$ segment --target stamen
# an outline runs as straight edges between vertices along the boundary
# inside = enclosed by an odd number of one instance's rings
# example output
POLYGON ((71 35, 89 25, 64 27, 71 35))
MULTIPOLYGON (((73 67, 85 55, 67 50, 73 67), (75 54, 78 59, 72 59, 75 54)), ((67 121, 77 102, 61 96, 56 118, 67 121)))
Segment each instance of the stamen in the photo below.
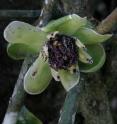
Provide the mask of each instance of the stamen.
POLYGON ((79 68, 77 64, 76 65, 72 65, 68 70, 72 73, 70 74, 79 73, 79 68))
POLYGON ((58 35, 59 31, 56 31, 52 33, 48 35, 47 34, 47 39, 50 40, 50 38, 54 38, 57 33, 58 35))
POLYGON ((60 81, 60 78, 58 73, 55 69, 51 68, 51 73, 53 77, 56 81, 60 81))
POLYGON ((81 49, 79 49, 79 60, 82 62, 92 64, 93 62, 92 58, 85 50, 81 49))
POLYGON ((83 43, 81 43, 79 39, 76 39, 76 45, 80 48, 81 48, 86 51, 87 51, 86 47, 85 46, 83 43))
POLYGON ((59 32, 54 32, 52 37, 49 37, 51 38, 47 41, 48 51, 49 58, 48 58, 50 66, 56 70, 61 69, 67 69, 73 65, 77 63, 78 53, 77 48, 76 50, 75 38, 65 35, 57 33, 59 32))
POLYGON ((48 60, 48 48, 46 44, 42 47, 41 53, 40 51, 40 55, 42 58, 43 59, 46 61, 48 60))
POLYGON ((91 59, 87 59, 87 60, 89 64, 93 64, 93 62, 92 57, 91 59))

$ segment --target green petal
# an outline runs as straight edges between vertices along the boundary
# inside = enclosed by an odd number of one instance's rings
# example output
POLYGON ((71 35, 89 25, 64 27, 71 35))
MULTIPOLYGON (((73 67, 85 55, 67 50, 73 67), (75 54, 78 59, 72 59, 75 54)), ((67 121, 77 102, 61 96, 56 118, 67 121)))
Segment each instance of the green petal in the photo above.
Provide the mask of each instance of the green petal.
POLYGON ((22 108, 19 114, 18 119, 16 124, 43 124, 41 120, 40 120, 27 109, 26 107, 22 107, 22 108))
MULTIPOLYGON (((38 28, 26 23, 18 21, 14 21, 12 22, 8 25, 4 31, 4 38, 11 44, 9 45, 13 47, 15 43, 16 44, 22 44, 22 45, 20 45, 21 50, 23 46, 24 43, 25 46, 25 49, 29 49, 33 51, 31 52, 39 52, 40 49, 44 42, 44 41, 48 40, 47 39, 46 35, 48 35, 42 31, 38 28)), ((16 58, 15 55, 14 58, 16 58)), ((16 52, 15 50, 14 52, 16 52)), ((19 54, 18 52, 17 54, 19 54)), ((22 56, 21 57, 22 59, 22 56)))
POLYGON ((71 73, 71 72, 67 70, 61 69, 60 71, 59 69, 59 74, 61 82, 63 86, 66 90, 67 91, 68 91, 76 85, 77 85, 79 81, 80 75, 79 71, 78 71, 75 73, 71 73))
POLYGON ((113 35, 109 34, 102 35, 98 33, 93 30, 88 28, 83 27, 79 29, 73 36, 78 37, 78 39, 81 39, 79 40, 85 44, 93 44, 103 42, 110 38, 110 37, 113 35))
POLYGON ((40 56, 42 55, 40 55, 29 69, 24 78, 24 88, 27 93, 32 94, 39 94, 45 90, 49 84, 49 83, 52 78, 50 69, 48 63, 44 61, 44 59, 40 56))
POLYGON ((91 56, 93 60, 93 63, 91 64, 86 64, 79 62, 80 71, 83 72, 87 73, 90 72, 94 72, 100 69, 103 65, 105 61, 106 55, 105 56, 105 51, 102 45, 100 44, 97 44, 93 45, 88 45, 86 46, 88 50, 88 52, 91 56))
POLYGON ((29 55, 30 53, 30 55, 35 53, 35 50, 28 46, 28 45, 20 43, 9 43, 7 47, 7 52, 10 57, 17 60, 22 59, 23 59, 27 56, 25 55, 29 55))
POLYGON ((87 19, 86 18, 82 18, 79 16, 75 14, 71 14, 73 15, 69 15, 56 20, 51 22, 46 26, 42 29, 43 31, 47 32, 51 32, 58 31, 65 34, 70 35, 74 34, 76 31, 77 30, 82 26, 85 26, 87 23, 87 19))

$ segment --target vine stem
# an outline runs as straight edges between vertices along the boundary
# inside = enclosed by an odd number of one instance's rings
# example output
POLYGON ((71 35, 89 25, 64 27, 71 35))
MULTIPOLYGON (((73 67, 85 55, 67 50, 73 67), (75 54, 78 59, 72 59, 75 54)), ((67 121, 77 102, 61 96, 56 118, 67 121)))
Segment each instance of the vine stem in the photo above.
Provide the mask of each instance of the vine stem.
POLYGON ((40 10, 0 10, 0 19, 4 19, 13 18, 35 18, 39 16, 40 12, 40 10))
POLYGON ((109 14, 111 15, 109 15, 100 23, 99 24, 96 29, 99 33, 103 34, 108 32, 112 30, 111 29, 117 24, 117 8, 116 8, 109 14))
MULTIPOLYGON (((22 67, 17 81, 13 92, 12 96, 9 101, 9 103, 4 119, 2 124, 16 124, 18 116, 20 110, 23 105, 23 102, 25 98, 26 94, 23 87, 23 81, 25 74, 30 66, 34 61, 35 57, 29 56, 27 56, 24 61, 22 67)), ((37 22, 36 22, 38 27, 39 25, 40 27, 40 20, 41 22, 42 20, 41 25, 43 24, 43 26, 48 22, 51 17, 51 13, 52 9, 54 6, 55 1, 53 0, 45 0, 43 10, 42 8, 41 14, 37 22), (51 7, 50 5, 51 3, 51 7)))
POLYGON ((85 82, 83 77, 81 78, 80 79, 80 80, 78 84, 79 85, 77 85, 70 90, 67 94, 63 107, 60 113, 60 116, 58 124, 74 124, 75 120, 75 117, 78 105, 77 104, 78 99, 83 87, 84 82, 85 82))

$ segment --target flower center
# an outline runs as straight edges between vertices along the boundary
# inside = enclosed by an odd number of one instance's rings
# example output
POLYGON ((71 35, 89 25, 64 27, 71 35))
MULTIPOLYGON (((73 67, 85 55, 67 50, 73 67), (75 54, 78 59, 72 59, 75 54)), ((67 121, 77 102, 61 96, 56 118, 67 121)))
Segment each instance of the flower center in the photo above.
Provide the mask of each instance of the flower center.
POLYGON ((76 48, 75 39, 75 38, 65 35, 57 33, 58 34, 56 34, 49 38, 48 42, 47 40, 48 54, 48 61, 51 67, 57 70, 60 69, 67 69, 73 65, 77 64, 78 56, 78 52, 76 48))

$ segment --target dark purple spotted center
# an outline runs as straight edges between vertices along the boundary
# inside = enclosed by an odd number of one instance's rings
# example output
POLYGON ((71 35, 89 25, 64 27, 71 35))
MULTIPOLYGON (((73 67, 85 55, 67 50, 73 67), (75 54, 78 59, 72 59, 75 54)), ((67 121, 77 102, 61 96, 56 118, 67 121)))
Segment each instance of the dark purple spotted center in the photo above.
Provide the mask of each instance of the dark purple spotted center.
POLYGON ((49 60, 48 60, 51 67, 55 69, 55 70, 62 69, 67 69, 73 65, 77 63, 78 54, 75 43, 75 39, 69 36, 61 34, 57 34, 53 37, 49 39, 51 40, 48 40, 47 44, 48 48, 49 60))

